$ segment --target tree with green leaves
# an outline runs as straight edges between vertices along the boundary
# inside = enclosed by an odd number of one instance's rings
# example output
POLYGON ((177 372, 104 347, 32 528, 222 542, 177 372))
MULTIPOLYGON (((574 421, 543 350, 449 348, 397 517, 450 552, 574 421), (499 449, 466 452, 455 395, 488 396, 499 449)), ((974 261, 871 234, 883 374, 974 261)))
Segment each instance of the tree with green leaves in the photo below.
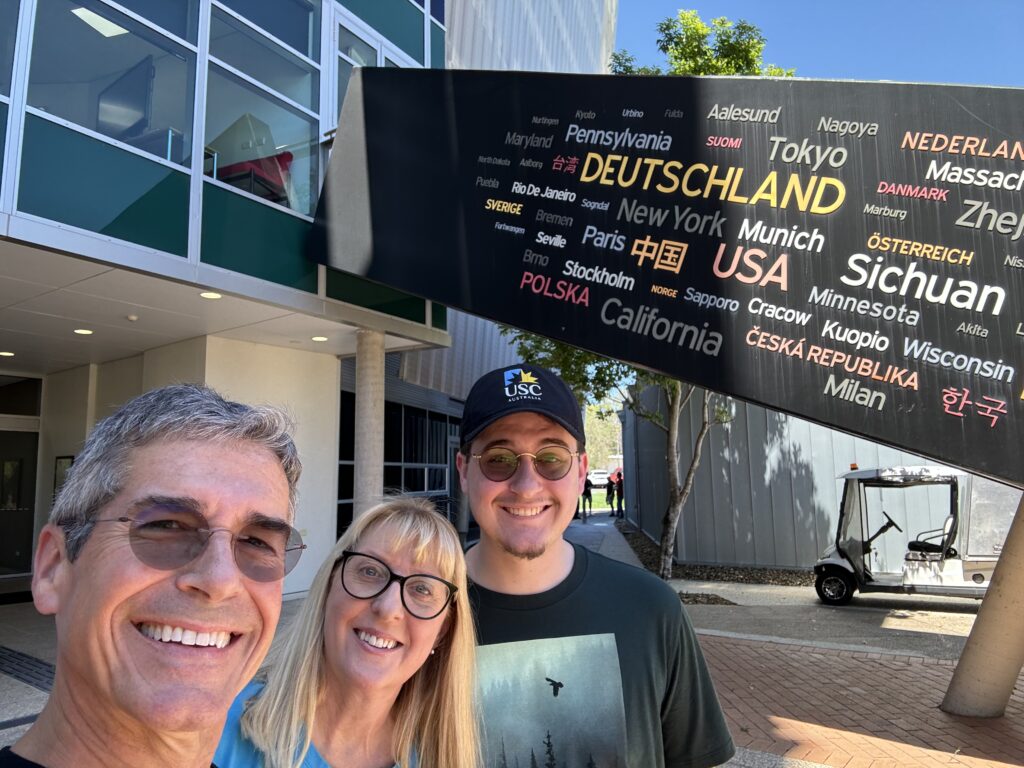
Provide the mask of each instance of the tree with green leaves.
MULTIPOLYGON (((557 370, 577 396, 581 404, 604 401, 609 393, 618 390, 624 406, 666 432, 666 466, 669 485, 669 500, 662 521, 659 572, 663 579, 671 579, 677 529, 681 513, 693 485, 701 457, 704 440, 712 427, 730 420, 729 410, 716 400, 717 394, 707 390, 702 393, 701 424, 694 439, 690 462, 684 477, 680 476, 679 428, 681 417, 695 391, 694 385, 627 365, 556 341, 507 327, 503 332, 513 337, 518 353, 523 359, 557 370), (645 408, 639 396, 650 387, 656 388, 666 407, 645 408)), ((635 57, 624 50, 613 52, 610 64, 611 73, 621 75, 734 75, 793 76, 794 70, 763 63, 765 39, 758 27, 744 20, 733 22, 724 17, 714 18, 708 26, 695 10, 681 10, 673 17, 667 18, 657 25, 657 46, 667 59, 666 67, 637 65, 635 57)))
POLYGON ((600 403, 587 403, 584 421, 587 441, 586 446, 592 470, 598 468, 612 470, 621 459, 622 444, 621 439, 621 427, 618 419, 610 416, 621 408, 621 404, 613 400, 607 400, 600 403))
POLYGON ((710 25, 706 24, 695 10, 679 10, 676 16, 667 18, 657 25, 657 47, 667 58, 666 69, 650 65, 638 66, 634 57, 624 50, 615 51, 610 58, 612 74, 651 75, 757 75, 778 77, 792 76, 795 70, 762 63, 766 40, 758 27, 744 20, 733 22, 725 17, 713 18, 710 25))

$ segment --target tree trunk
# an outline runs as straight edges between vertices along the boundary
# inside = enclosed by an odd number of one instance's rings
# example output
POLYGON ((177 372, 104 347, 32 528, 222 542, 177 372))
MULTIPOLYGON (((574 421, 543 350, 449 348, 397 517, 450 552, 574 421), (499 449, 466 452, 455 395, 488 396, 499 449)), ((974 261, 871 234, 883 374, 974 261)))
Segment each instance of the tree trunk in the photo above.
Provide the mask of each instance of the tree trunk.
POLYGON ((680 484, 679 471, 678 433, 682 408, 688 400, 693 390, 692 384, 684 397, 681 382, 676 381, 669 392, 668 401, 668 456, 669 502, 662 524, 662 533, 660 545, 660 577, 665 580, 671 579, 677 527, 682 510, 694 483, 695 475, 701 459, 703 442, 711 426, 711 391, 705 389, 702 406, 702 423, 694 442, 692 458, 684 481, 680 484))

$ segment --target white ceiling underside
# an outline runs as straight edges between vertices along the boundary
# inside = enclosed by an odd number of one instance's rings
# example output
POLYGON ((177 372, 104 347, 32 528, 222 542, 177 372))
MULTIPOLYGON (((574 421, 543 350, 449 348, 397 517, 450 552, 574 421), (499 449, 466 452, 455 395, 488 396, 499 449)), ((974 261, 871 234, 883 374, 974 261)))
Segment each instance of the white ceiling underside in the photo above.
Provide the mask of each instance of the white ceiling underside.
MULTIPOLYGON (((340 356, 355 355, 355 326, 228 294, 215 301, 198 296, 203 288, 0 239, 0 351, 14 352, 14 357, 0 357, 0 374, 44 375, 91 363, 102 363, 127 357, 179 341, 207 335, 340 356), (73 333, 79 327, 95 331, 90 337, 73 333), (312 342, 314 336, 328 336, 328 342, 312 342)), ((423 347, 420 342, 389 334, 385 345, 389 351, 423 347)))

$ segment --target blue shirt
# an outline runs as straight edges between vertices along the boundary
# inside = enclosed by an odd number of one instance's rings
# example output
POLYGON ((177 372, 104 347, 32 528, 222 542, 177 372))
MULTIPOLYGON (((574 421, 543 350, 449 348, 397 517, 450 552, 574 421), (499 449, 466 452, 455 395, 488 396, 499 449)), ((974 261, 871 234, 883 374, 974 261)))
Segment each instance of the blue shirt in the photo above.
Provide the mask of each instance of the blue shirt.
MULTIPOLYGON (((242 733, 240 721, 245 709, 245 704, 265 687, 263 681, 252 681, 238 695, 230 708, 224 730, 214 758, 214 765, 218 768, 262 768, 264 761, 263 753, 242 733)), ((330 764, 325 761, 316 750, 315 745, 311 743, 300 768, 331 768, 330 764)), ((416 768, 417 761, 414 753, 411 759, 410 768, 416 768)), ((393 768, 401 768, 396 764, 393 768)))

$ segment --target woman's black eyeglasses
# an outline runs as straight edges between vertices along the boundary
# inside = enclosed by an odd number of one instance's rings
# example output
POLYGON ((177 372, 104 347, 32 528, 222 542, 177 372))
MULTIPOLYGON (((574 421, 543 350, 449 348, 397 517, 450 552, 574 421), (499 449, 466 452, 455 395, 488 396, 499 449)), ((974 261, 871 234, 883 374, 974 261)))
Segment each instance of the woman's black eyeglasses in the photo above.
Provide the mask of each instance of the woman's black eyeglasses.
POLYGON ((438 577, 426 574, 412 574, 404 577, 394 573, 387 564, 375 557, 346 549, 341 555, 341 583, 346 592, 353 597, 360 599, 372 599, 385 592, 393 582, 398 582, 403 606, 413 617, 426 620, 435 618, 445 609, 457 591, 457 586, 438 577))

